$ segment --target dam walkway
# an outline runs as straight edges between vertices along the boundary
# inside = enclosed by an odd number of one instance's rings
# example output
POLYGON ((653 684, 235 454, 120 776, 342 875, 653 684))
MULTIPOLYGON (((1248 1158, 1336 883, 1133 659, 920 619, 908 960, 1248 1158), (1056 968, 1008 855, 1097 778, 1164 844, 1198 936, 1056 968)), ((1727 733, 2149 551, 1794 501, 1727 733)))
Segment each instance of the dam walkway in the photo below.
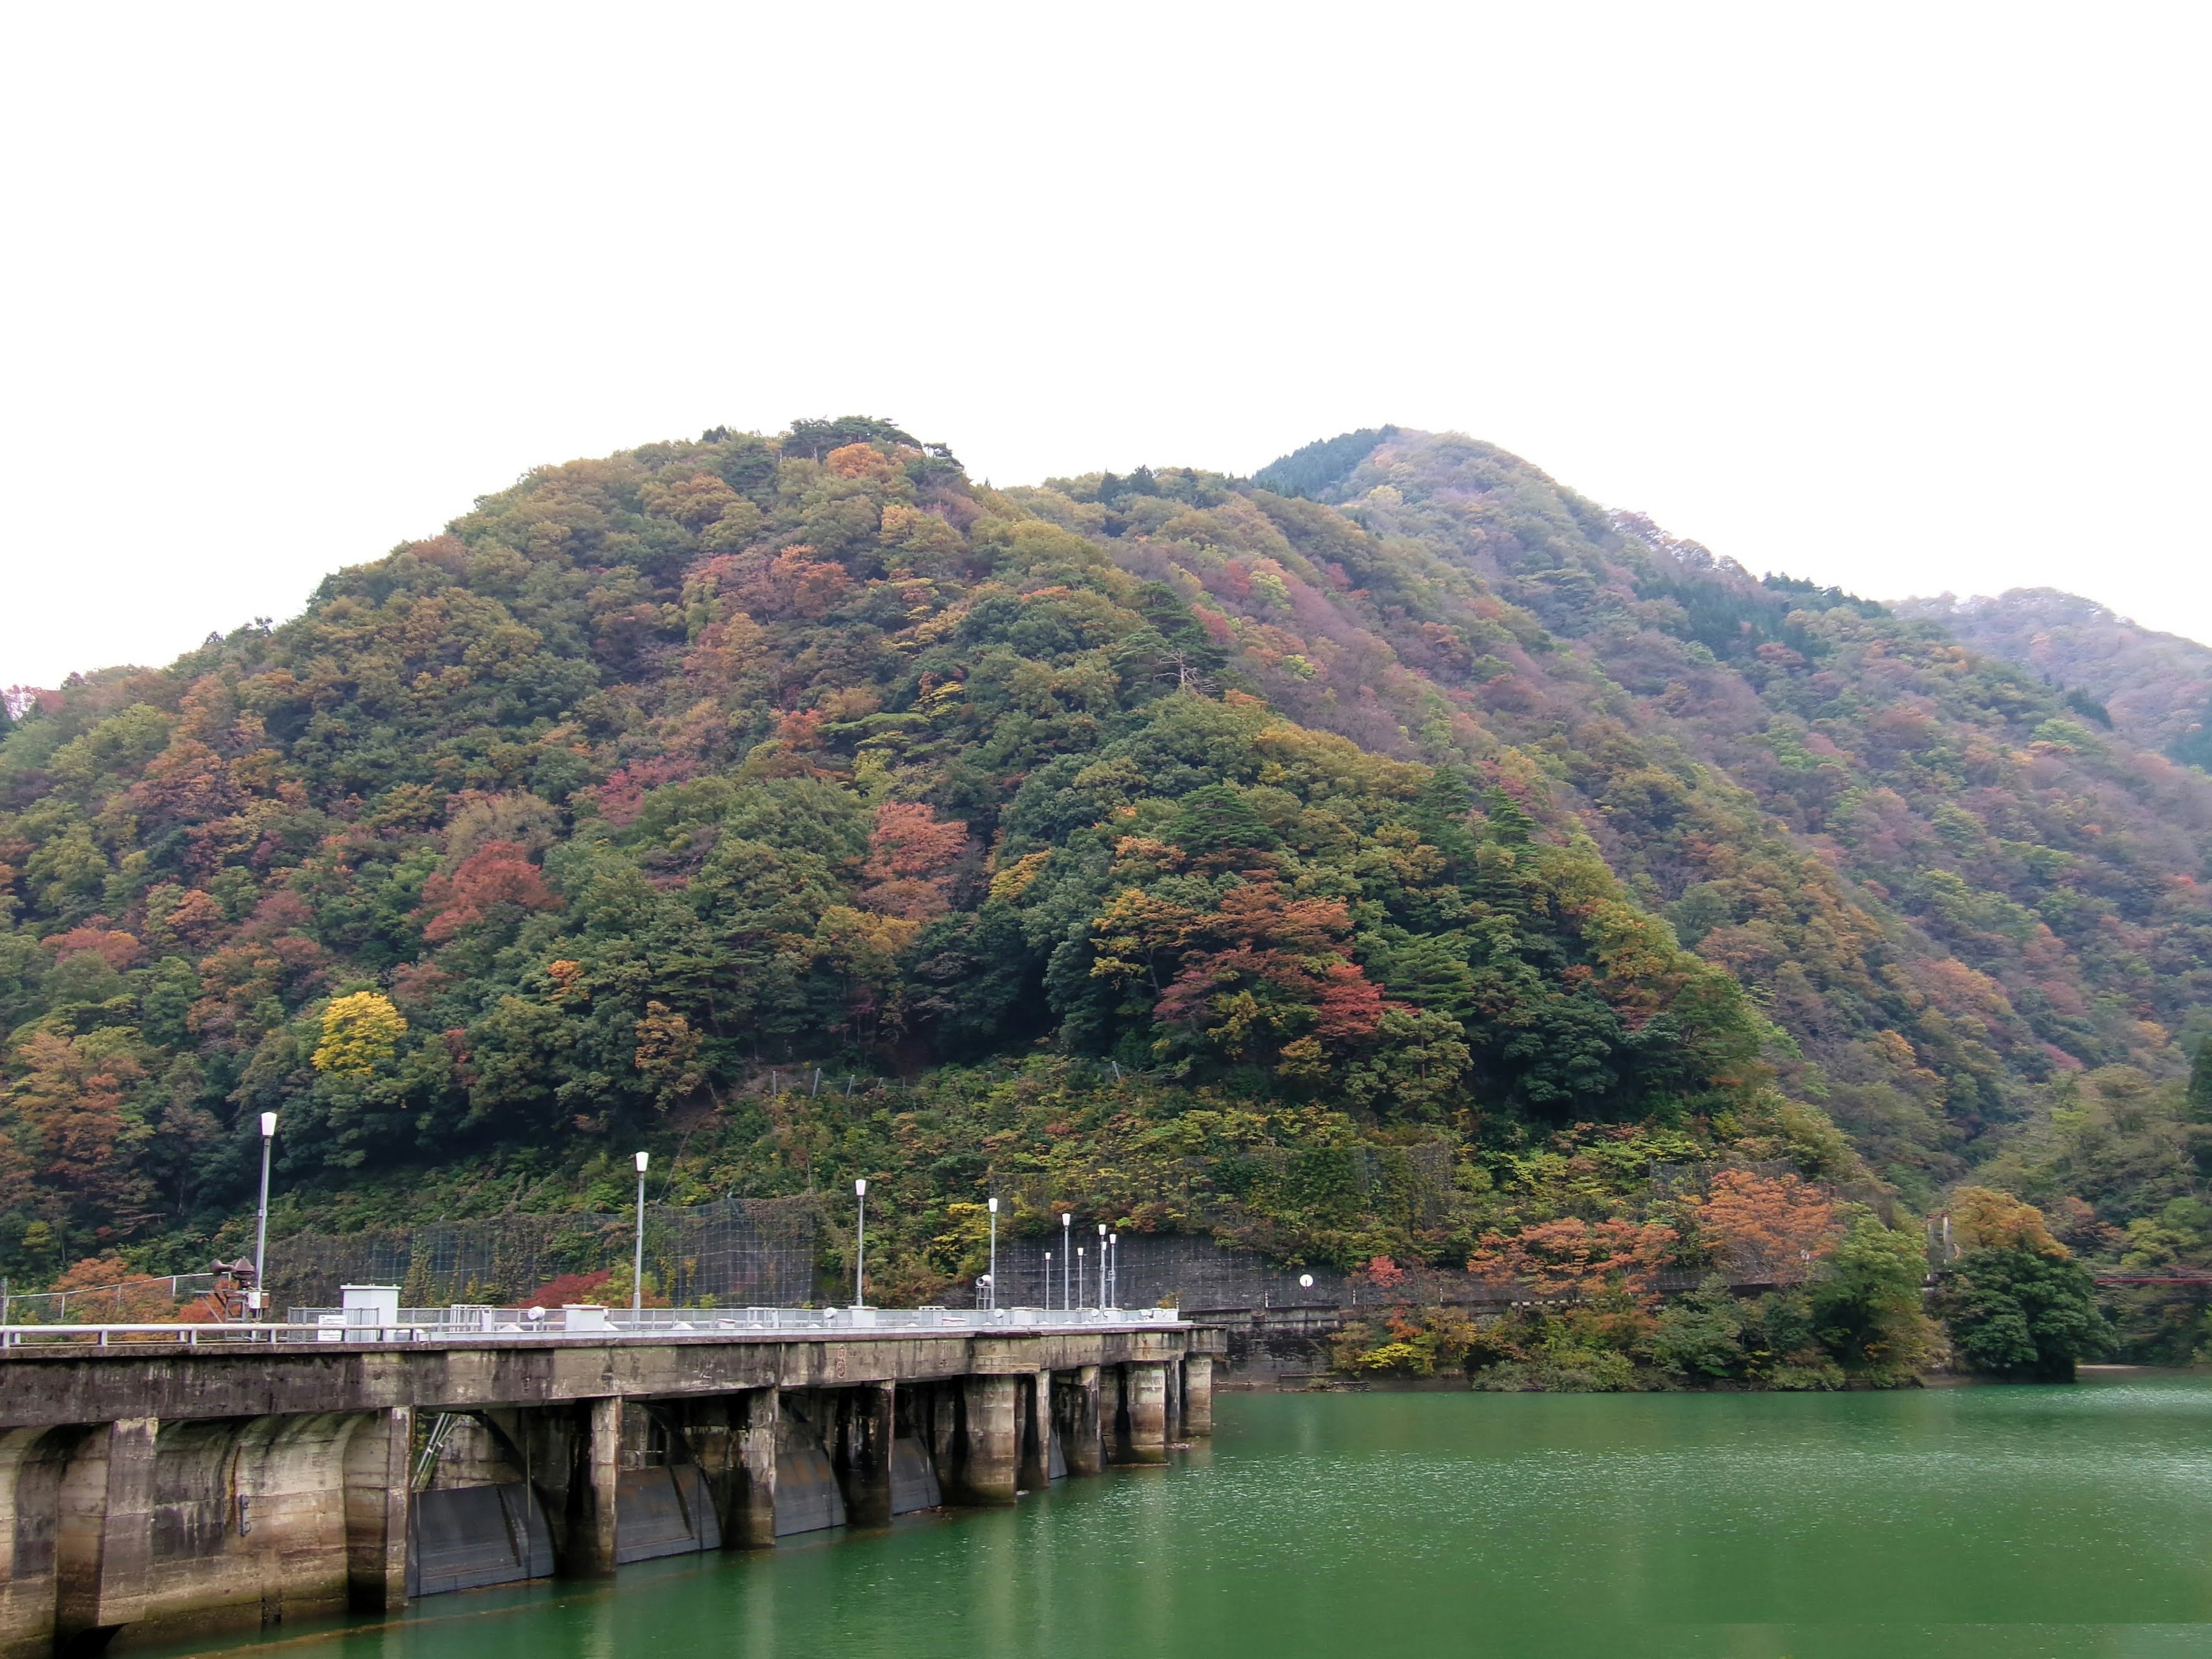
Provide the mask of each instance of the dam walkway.
POLYGON ((353 1611, 391 1611, 416 1596, 544 1576, 604 1577, 624 1562, 720 1548, 765 1547, 796 1532, 887 1525, 895 1515, 939 1504, 1003 1505, 1060 1476, 1095 1474, 1111 1463, 1164 1463, 1178 1441, 1211 1433, 1214 1360, 1224 1339, 1163 1310, 653 1310, 637 1321, 599 1309, 406 1310, 384 1306, 309 1311, 283 1324, 16 1326, 0 1333, 0 1657, 95 1651, 119 1633, 153 1639, 353 1611))

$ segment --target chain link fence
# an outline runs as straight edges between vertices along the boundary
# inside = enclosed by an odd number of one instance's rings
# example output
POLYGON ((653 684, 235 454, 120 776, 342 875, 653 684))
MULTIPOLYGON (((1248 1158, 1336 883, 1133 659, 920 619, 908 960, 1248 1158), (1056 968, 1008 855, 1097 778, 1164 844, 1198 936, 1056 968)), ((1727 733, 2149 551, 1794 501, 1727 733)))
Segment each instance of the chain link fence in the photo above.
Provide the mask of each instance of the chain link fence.
POLYGON ((0 1286, 0 1325, 167 1322, 192 1309, 216 1291, 216 1277, 209 1272, 185 1274, 132 1277, 118 1283, 61 1291, 18 1293, 0 1286))

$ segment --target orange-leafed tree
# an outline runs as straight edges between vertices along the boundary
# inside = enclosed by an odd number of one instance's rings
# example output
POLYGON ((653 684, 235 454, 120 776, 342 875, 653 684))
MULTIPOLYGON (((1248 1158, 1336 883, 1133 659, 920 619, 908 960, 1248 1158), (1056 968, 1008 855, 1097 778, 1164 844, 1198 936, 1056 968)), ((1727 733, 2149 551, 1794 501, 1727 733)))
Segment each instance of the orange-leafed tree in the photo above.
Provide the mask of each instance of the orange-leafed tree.
POLYGON ((953 867, 967 842, 968 826, 957 821, 939 821, 927 805, 886 801, 878 808, 863 874, 868 884, 860 896, 863 906, 879 914, 911 920, 924 920, 946 913, 953 867))
POLYGON ((1468 1271, 1480 1280, 1524 1285, 1536 1295, 1590 1297, 1615 1287, 1647 1302, 1657 1295, 1657 1274, 1676 1249, 1680 1237, 1674 1228, 1656 1221, 1635 1222, 1618 1218, 1593 1222, 1571 1216, 1534 1224, 1515 1233, 1492 1232, 1483 1236, 1468 1260, 1468 1271))
POLYGON ((108 1252, 79 1260, 61 1273, 52 1288, 56 1292, 67 1293, 67 1300, 57 1305, 57 1320, 64 1313, 70 1322, 132 1323, 168 1322, 177 1312, 174 1279, 145 1275, 131 1267, 120 1254, 108 1252))
POLYGON ((15 1050, 15 1078, 6 1098, 11 1137, 52 1203, 69 1212, 71 1221, 110 1233, 125 1228, 150 1202, 150 1182, 134 1167, 133 1155, 149 1131, 125 1112, 127 1093, 145 1079, 140 1061, 108 1031, 72 1039, 50 1030, 33 1030, 15 1050))
POLYGON ((1787 1285, 1802 1283, 1834 1249, 1844 1230, 1832 1199, 1794 1175, 1765 1176, 1747 1170, 1723 1170, 1712 1176, 1708 1194, 1686 1200, 1699 1239, 1723 1272, 1735 1281, 1787 1285))

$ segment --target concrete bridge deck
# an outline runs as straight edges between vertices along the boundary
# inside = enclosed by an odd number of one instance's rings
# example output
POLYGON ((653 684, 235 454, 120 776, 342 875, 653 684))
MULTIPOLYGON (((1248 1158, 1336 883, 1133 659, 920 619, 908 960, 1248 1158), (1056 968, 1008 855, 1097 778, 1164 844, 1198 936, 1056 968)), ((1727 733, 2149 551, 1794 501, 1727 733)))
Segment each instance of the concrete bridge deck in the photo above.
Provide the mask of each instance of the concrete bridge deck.
POLYGON ((887 1523, 896 1513, 939 1504, 1003 1504, 1061 1474, 1095 1474, 1111 1462, 1164 1462, 1176 1441, 1210 1432, 1215 1333, 1150 1313, 1071 1322, 772 1330, 654 1328, 590 1333, 353 1334, 296 1342, 179 1342, 173 1328, 110 1331, 106 1346, 49 1326, 0 1354, 0 1656, 14 1659, 341 1612, 391 1610, 414 1595, 556 1573, 598 1577, 629 1560, 722 1547, 763 1547, 798 1530, 887 1523))

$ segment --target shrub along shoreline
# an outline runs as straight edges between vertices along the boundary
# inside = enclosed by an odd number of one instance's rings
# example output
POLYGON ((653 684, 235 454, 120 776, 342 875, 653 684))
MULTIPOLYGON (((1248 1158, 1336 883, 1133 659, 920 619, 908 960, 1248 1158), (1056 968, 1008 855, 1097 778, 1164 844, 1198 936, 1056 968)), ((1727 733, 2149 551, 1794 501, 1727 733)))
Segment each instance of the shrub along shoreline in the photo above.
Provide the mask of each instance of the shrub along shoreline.
MULTIPOLYGON (((1566 1263, 1548 1281, 1531 1273, 1535 1287, 1564 1299, 1481 1317, 1455 1308, 1401 1300, 1342 1328, 1330 1346, 1334 1376, 1403 1381, 1464 1376, 1474 1389, 1502 1391, 1620 1392, 1691 1389, 1795 1391, 1917 1387, 1925 1373, 1952 1371, 2004 1381, 2072 1382, 2078 1362, 2108 1352, 2112 1334, 2095 1305, 2093 1278, 2047 1231, 2041 1212, 2005 1194, 1970 1187, 1954 1195, 1950 1258, 1930 1266, 1923 1241, 1857 1206, 1834 1206, 1809 1189, 1794 1193, 1784 1182, 1723 1174, 1706 1203, 1708 1250, 1741 1261, 1753 1221, 1764 1221, 1771 1250, 1780 1215, 1785 1264, 1791 1224, 1805 1243, 1771 1287, 1750 1290, 1717 1271, 1691 1291, 1662 1297, 1651 1274, 1619 1259, 1566 1263)), ((1366 1275, 1387 1297, 1402 1274, 1380 1257, 1366 1275)), ((1531 1228, 1504 1245, 1527 1269, 1531 1228)))

